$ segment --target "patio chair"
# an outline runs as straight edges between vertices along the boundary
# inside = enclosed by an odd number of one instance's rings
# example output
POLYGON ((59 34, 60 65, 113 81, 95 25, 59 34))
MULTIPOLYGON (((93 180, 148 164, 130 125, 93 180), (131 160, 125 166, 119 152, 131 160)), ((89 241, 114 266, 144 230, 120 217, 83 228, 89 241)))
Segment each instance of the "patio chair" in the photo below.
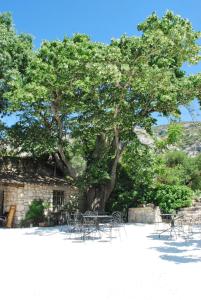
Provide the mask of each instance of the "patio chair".
POLYGON ((83 233, 82 238, 84 239, 91 234, 97 232, 97 221, 96 217, 98 214, 98 212, 96 211, 92 211, 89 210, 85 211, 82 217, 83 218, 82 229, 83 233))
POLYGON ((173 236, 177 238, 177 237, 182 235, 183 236, 185 235, 184 224, 184 217, 185 216, 173 213, 172 213, 170 214, 161 214, 162 220, 166 222, 167 223, 167 227, 166 228, 161 230, 162 231, 158 231, 159 237, 160 238, 163 234, 168 233, 170 237, 174 237, 173 236))
POLYGON ((112 228, 118 231, 119 237, 121 237, 120 234, 120 228, 123 228, 126 235, 125 226, 123 225, 125 225, 123 221, 122 213, 119 211, 114 211, 112 214, 112 228))
POLYGON ((112 215, 113 225, 118 227, 119 226, 123 223, 122 215, 121 212, 117 211, 113 212, 112 215))
POLYGON ((83 228, 82 223, 83 225, 82 214, 80 212, 76 212, 73 214, 68 214, 67 222, 68 228, 67 232, 69 233, 69 238, 72 238, 73 235, 74 237, 78 234, 82 234, 83 230, 83 228))

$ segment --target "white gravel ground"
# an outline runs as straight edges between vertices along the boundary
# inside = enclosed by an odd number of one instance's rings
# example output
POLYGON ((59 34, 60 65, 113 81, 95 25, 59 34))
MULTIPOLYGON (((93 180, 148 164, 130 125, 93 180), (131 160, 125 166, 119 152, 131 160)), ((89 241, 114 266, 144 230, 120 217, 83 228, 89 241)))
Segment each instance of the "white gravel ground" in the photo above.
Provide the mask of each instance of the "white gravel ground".
POLYGON ((83 241, 73 235, 69 240, 69 235, 57 228, 0 229, 0 255, 1 259, 0 268, 0 299, 4 300, 33 300, 65 299, 72 300, 76 299, 91 300, 117 300, 121 299, 130 300, 148 300, 201 299, 201 235, 197 234, 187 241, 181 238, 170 239, 168 235, 164 235, 159 239, 158 235, 154 234, 154 225, 138 225, 127 225, 119 230, 113 231, 112 240, 102 235, 101 239, 93 237, 83 241))

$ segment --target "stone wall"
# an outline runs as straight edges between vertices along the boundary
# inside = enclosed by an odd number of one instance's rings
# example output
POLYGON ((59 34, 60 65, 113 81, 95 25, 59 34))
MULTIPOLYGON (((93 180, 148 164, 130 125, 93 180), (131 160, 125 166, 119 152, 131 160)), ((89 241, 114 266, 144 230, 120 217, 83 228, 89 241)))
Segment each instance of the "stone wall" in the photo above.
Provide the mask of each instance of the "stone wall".
POLYGON ((65 201, 68 202, 72 195, 76 193, 75 188, 68 186, 45 185, 33 184, 21 184, 17 185, 0 185, 0 189, 4 191, 4 211, 8 211, 11 205, 16 204, 16 212, 14 222, 14 226, 19 226, 20 222, 24 217, 28 209, 29 205, 33 199, 42 199, 52 204, 53 196, 53 190, 63 190, 65 197, 65 201))
POLYGON ((133 223, 143 223, 152 224, 156 222, 160 222, 162 221, 161 218, 160 211, 159 207, 151 208, 153 207, 141 207, 139 208, 129 208, 128 215, 128 222, 133 223))

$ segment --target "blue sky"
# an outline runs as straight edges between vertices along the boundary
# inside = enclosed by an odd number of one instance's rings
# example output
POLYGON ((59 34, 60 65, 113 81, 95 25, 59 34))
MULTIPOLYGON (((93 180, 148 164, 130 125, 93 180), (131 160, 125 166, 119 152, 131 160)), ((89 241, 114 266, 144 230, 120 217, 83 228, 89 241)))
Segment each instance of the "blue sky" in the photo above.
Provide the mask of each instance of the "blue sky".
MULTIPOLYGON (((34 43, 36 47, 40 46, 41 41, 45 40, 62 39, 64 35, 71 36, 76 32, 85 33, 91 36, 94 41, 99 41, 108 43, 112 37, 116 38, 125 33, 129 35, 134 35, 139 34, 137 30, 137 25, 141 22, 154 11, 161 16, 169 9, 182 16, 190 20, 195 30, 201 31, 201 24, 200 20, 201 4, 201 0, 142 0, 140 1, 134 0, 54 0, 0 0, 0 12, 8 11, 12 13, 15 25, 18 33, 24 32, 29 33, 34 37, 34 43)), ((192 106, 194 109, 194 120, 201 120, 201 113, 195 101, 192 106)), ((182 120, 191 121, 192 118, 186 109, 182 109, 182 120)), ((189 68, 185 67, 188 73, 201 72, 201 65, 189 68)), ((159 123, 167 122, 167 119, 159 118, 159 123)), ((11 123, 13 119, 9 118, 6 122, 11 123)))

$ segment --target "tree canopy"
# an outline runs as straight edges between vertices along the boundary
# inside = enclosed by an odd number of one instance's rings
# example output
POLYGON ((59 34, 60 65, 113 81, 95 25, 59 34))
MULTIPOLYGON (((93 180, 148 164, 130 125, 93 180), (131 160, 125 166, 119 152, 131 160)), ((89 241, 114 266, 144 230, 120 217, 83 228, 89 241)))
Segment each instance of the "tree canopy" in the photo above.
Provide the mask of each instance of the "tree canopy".
MULTIPOLYGON (((179 114, 179 105, 188 103, 198 95, 199 75, 187 76, 181 68, 184 63, 196 64, 200 59, 200 47, 197 41, 200 36, 199 32, 194 31, 189 21, 175 15, 171 12, 167 12, 161 19, 154 13, 138 26, 142 36, 122 36, 108 45, 91 41, 87 35, 75 34, 72 38, 66 37, 61 41, 44 41, 39 49, 30 53, 31 41, 29 37, 22 35, 16 35, 7 15, 2 15, 2 27, 1 32, 6 32, 8 40, 3 56, 15 54, 11 60, 11 64, 6 63, 1 72, 6 80, 6 86, 3 90, 3 96, 8 102, 7 112, 19 112, 20 120, 8 132, 10 142, 19 147, 20 151, 26 151, 38 156, 44 154, 52 155, 58 165, 64 173, 75 179, 80 175, 73 166, 73 155, 77 155, 85 161, 83 172, 79 181, 83 183, 86 197, 86 207, 103 209, 114 188, 116 180, 117 166, 130 144, 138 141, 134 128, 139 127, 151 132, 151 127, 156 121, 153 116, 153 112, 158 112, 164 115, 179 114), (10 35, 15 39, 9 53, 11 40, 10 35), (5 20, 9 20, 7 26, 5 20)), ((4 43, 2 37, 0 43, 4 43)))

